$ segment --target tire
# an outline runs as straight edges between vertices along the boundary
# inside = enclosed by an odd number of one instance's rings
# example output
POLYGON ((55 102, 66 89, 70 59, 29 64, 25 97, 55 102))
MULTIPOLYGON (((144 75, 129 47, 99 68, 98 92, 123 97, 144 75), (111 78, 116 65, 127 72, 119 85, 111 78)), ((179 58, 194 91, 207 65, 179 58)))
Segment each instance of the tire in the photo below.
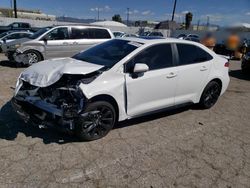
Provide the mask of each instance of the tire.
POLYGON ((221 93, 221 89, 222 89, 220 84, 219 83, 215 81, 211 81, 205 88, 201 97, 199 104, 200 107, 204 109, 209 109, 215 105, 219 98, 221 93))
POLYGON ((25 64, 29 66, 30 66, 35 63, 37 63, 41 61, 42 61, 42 57, 40 53, 34 50, 30 50, 26 51, 23 53, 27 55, 29 59, 28 64, 25 64))
POLYGON ((76 120, 75 125, 75 131, 76 135, 80 140, 85 141, 91 141, 96 140, 102 138, 108 134, 115 124, 116 122, 116 117, 117 115, 115 110, 113 106, 109 102, 103 101, 95 101, 97 102, 90 103, 82 114, 82 117, 80 117, 76 120))

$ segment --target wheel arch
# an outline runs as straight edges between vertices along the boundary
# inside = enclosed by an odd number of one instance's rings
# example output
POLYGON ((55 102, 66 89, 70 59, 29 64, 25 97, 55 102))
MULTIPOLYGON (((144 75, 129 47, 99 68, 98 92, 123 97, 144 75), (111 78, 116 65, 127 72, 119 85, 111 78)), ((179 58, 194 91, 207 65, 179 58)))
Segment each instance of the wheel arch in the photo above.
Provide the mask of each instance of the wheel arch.
POLYGON ((91 104, 91 102, 101 101, 105 101, 110 103, 115 108, 116 114, 116 121, 120 120, 119 119, 119 107, 117 102, 114 97, 111 96, 106 94, 103 94, 95 96, 88 100, 91 104))
POLYGON ((22 53, 27 53, 28 51, 32 51, 38 53, 40 55, 42 62, 44 60, 44 56, 43 55, 39 50, 33 49, 28 49, 26 50, 22 53))
POLYGON ((213 79, 207 83, 207 84, 213 81, 217 82, 220 86, 222 89, 223 84, 221 79, 219 78, 215 78, 213 79))
POLYGON ((223 84, 222 80, 218 77, 216 77, 211 79, 207 82, 206 83, 204 86, 204 88, 202 88, 197 98, 196 97, 196 101, 193 103, 199 103, 203 93, 206 87, 210 82, 214 81, 218 83, 221 87, 222 90, 223 84))

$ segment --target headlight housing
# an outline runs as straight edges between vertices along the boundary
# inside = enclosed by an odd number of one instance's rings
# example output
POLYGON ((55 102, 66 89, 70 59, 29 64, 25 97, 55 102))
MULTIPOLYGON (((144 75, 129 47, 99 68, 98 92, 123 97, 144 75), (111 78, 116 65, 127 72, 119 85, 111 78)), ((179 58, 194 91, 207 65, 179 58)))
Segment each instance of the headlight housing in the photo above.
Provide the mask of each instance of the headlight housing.
POLYGON ((15 89, 14 96, 16 96, 22 86, 23 82, 21 78, 19 77, 17 81, 15 89))

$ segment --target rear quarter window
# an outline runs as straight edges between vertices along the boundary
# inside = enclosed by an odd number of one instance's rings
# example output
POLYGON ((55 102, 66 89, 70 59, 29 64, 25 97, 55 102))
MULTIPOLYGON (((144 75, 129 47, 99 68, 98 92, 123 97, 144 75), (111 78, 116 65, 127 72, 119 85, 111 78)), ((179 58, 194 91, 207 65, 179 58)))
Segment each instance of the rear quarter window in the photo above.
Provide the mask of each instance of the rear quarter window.
POLYGON ((109 34, 108 30, 104 29, 89 29, 89 37, 92 39, 110 39, 111 37, 110 32, 109 34))
POLYGON ((179 57, 179 65, 187 65, 191 64, 200 63, 212 60, 213 58, 211 55, 204 50, 197 46, 189 44, 177 44, 177 46, 179 57))

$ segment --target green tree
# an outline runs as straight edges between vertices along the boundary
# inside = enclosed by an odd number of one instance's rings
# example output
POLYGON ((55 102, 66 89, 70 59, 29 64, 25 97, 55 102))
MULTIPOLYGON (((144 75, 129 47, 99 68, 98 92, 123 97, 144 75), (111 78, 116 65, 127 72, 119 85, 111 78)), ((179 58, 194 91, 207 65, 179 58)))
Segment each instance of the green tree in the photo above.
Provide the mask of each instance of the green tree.
POLYGON ((193 14, 190 12, 189 11, 186 15, 186 24, 185 22, 186 30, 188 30, 190 28, 192 20, 193 20, 193 14))
POLYGON ((112 18, 112 20, 118 22, 122 22, 122 19, 120 15, 119 14, 115 14, 112 18))

